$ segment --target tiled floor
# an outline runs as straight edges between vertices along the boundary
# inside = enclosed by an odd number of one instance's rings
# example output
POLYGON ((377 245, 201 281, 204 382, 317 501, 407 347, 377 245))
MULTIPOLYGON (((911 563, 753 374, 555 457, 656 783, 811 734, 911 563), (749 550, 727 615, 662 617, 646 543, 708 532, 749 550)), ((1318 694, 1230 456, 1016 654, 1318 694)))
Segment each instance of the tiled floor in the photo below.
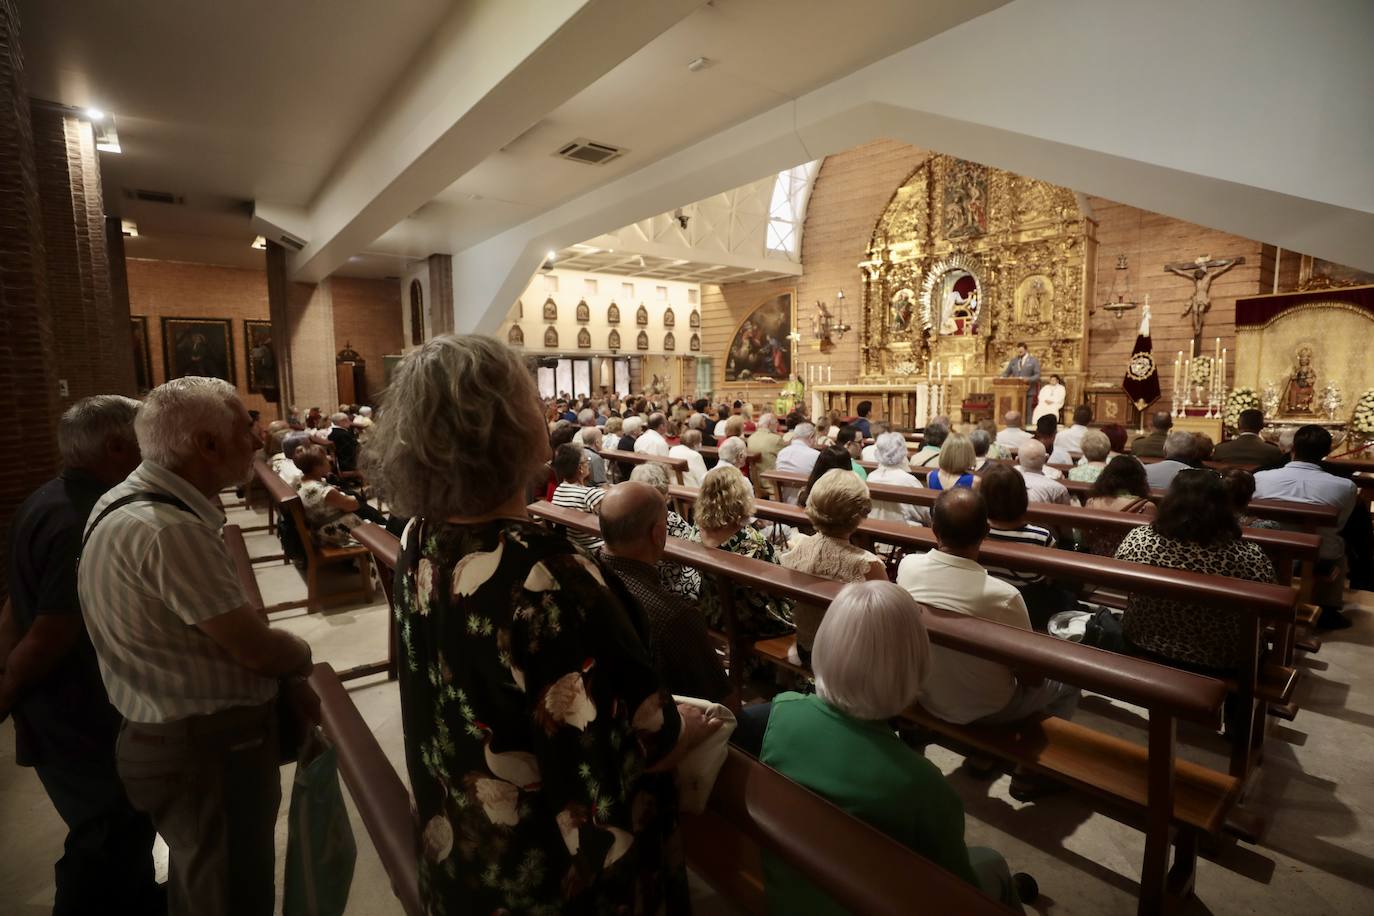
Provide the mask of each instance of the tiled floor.
MULTIPOLYGON (((1354 592, 1350 599, 1355 628, 1328 636, 1320 653, 1306 660, 1298 695, 1302 710, 1292 723, 1271 723, 1266 757, 1245 807, 1267 821, 1259 845, 1225 841, 1198 866, 1197 894, 1188 914, 1374 914, 1374 639, 1374 595, 1354 592)), ((991 782, 973 779, 960 767, 960 756, 932 745, 928 755, 946 772, 966 803, 968 843, 1000 849, 1015 869, 1035 874, 1043 894, 1036 910, 1066 916, 1133 913, 1144 838, 1137 830, 1098 813, 1087 799, 1073 794, 1058 795, 1031 805, 1010 799, 1007 775, 991 782)), ((28 916, 49 912, 52 898, 51 864, 59 857, 64 830, 32 772, 13 766, 13 728, 8 722, 0 728, 0 913, 28 916)), ((386 608, 380 603, 320 613, 287 612, 273 622, 310 640, 317 658, 342 668, 384 657, 386 608)), ((374 678, 352 683, 351 695, 394 764, 405 775, 396 685, 374 678)), ((348 913, 375 916, 400 912, 363 827, 353 811, 359 854, 348 913)), ((1081 709, 1080 720, 1139 740, 1142 721, 1133 709, 1089 696, 1081 709)), ((268 604, 305 596, 303 581, 291 566, 259 565, 259 581, 268 604)), ((1180 731, 1186 756, 1224 768, 1225 748, 1217 738, 1185 729, 1180 731)), ((251 554, 277 553, 274 541, 262 533, 246 535, 251 554)), ((730 910, 699 886, 697 913, 721 913, 730 910)), ((261 521, 240 510, 231 510, 231 520, 250 526, 261 521)), ((278 829, 279 854, 285 843, 285 803, 278 829)), ((284 798, 290 796, 291 766, 282 770, 284 798)))

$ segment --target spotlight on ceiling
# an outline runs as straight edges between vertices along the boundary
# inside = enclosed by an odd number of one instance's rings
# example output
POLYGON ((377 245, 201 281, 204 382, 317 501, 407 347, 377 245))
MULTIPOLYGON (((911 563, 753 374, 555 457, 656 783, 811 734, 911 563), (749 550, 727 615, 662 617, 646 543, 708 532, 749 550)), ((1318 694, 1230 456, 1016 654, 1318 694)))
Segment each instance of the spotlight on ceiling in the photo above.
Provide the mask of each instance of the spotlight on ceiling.
POLYGON ((121 221, 121 233, 124 237, 135 238, 139 235, 137 224, 131 220, 125 219, 121 221))
POLYGON ((97 122, 102 121, 105 117, 105 113, 101 110, 97 108, 88 108, 85 112, 87 118, 92 121, 97 122))
POLYGON ((263 236, 259 235, 254 238, 254 239, 250 247, 259 250, 266 250, 267 246, 266 240, 263 236))
POLYGON ((549 250, 546 254, 545 259, 541 265, 540 270, 546 272, 550 271, 553 269, 556 259, 556 252, 553 250, 549 250))

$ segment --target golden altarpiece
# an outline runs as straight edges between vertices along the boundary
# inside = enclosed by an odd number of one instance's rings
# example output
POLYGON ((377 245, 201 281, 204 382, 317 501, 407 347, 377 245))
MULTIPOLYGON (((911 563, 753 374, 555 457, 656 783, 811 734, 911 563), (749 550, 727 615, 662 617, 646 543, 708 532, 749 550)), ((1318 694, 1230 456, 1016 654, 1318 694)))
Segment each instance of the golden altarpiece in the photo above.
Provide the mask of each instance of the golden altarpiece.
POLYGON ((903 426, 924 425, 930 404, 957 418, 964 400, 988 392, 1023 339, 1041 363, 1043 379, 1056 372, 1065 380, 1069 404, 1081 395, 1086 361, 1087 301, 1093 287, 1096 224, 1085 216, 1073 190, 956 158, 933 154, 897 189, 875 227, 863 261, 860 354, 861 377, 856 384, 820 386, 816 391, 823 406, 851 413, 858 400, 873 399, 877 413, 903 426))

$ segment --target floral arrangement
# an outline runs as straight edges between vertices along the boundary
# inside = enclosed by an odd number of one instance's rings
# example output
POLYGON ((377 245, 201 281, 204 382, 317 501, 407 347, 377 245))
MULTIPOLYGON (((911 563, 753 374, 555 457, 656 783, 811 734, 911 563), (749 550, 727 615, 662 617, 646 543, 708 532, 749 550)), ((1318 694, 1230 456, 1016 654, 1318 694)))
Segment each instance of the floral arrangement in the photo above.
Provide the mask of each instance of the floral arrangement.
POLYGON ((1205 388, 1210 385, 1212 377, 1212 364, 1214 360, 1210 357, 1201 356, 1193 358, 1191 366, 1190 381, 1192 386, 1205 388))
POLYGON ((1356 402, 1351 422, 1351 428, 1353 432, 1364 435, 1374 435, 1374 388, 1365 391, 1356 402))
POLYGON ((1259 394, 1251 387, 1240 387, 1230 391, 1227 397, 1223 413, 1224 426, 1229 430, 1233 430, 1237 427, 1239 415, 1243 411, 1251 409, 1261 409, 1261 402, 1259 394))

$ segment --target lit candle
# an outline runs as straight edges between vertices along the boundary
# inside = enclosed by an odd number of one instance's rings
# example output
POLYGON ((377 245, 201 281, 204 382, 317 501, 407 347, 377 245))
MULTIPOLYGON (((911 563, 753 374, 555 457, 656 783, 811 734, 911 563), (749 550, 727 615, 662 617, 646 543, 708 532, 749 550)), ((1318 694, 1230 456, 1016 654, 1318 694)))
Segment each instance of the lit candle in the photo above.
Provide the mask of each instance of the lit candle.
POLYGON ((827 384, 830 384, 832 381, 832 367, 827 365, 826 370, 827 379, 826 380, 827 384))

